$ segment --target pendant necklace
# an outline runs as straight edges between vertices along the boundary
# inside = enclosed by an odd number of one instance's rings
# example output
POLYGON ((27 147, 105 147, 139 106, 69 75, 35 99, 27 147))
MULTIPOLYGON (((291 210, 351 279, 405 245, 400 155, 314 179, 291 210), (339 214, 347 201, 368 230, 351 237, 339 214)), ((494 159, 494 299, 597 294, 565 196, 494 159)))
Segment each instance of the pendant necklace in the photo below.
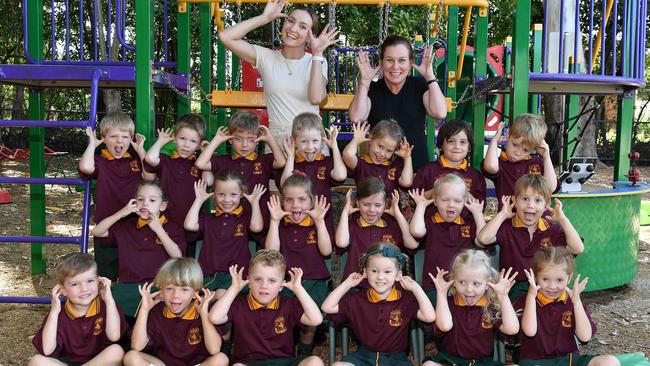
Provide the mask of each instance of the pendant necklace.
POLYGON ((288 71, 288 75, 290 76, 292 75, 292 71, 287 60, 284 56, 282 56, 286 67, 288 71))

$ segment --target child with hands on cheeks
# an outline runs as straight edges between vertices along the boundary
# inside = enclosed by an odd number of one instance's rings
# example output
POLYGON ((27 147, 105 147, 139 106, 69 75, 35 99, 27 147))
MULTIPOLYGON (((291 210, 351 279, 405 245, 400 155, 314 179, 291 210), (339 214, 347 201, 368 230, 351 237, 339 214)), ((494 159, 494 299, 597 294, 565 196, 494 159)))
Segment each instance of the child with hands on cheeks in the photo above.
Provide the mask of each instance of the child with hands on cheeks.
POLYGON ((491 266, 490 259, 483 251, 469 249, 463 251, 454 259, 450 272, 437 267, 437 275, 428 274, 437 289, 436 319, 434 334, 443 337, 436 356, 425 361, 424 366, 438 366, 450 364, 462 366, 500 366, 503 362, 493 361, 494 329, 506 335, 516 335, 519 330, 519 321, 507 294, 513 284, 517 273, 511 274, 512 268, 497 273, 491 266), (449 282, 443 277, 450 273, 449 282))
POLYGON ((238 172, 232 169, 225 169, 217 172, 214 178, 213 193, 207 193, 206 184, 202 179, 195 183, 194 188, 196 197, 185 220, 185 229, 192 232, 198 232, 203 239, 202 245, 198 260, 205 275, 205 287, 211 290, 217 290, 215 298, 219 299, 230 285, 230 275, 228 269, 231 265, 237 264, 242 267, 250 261, 250 252, 248 244, 249 232, 258 233, 263 230, 263 220, 260 208, 260 198, 267 191, 261 184, 257 184, 249 195, 248 193, 243 178, 238 172), (200 213, 203 203, 214 195, 215 213, 200 213))
POLYGON ((220 352, 221 340, 216 328, 209 320, 209 306, 214 297, 214 293, 206 289, 201 289, 203 277, 199 264, 192 258, 169 259, 160 269, 153 283, 145 283, 138 288, 142 298, 131 340, 131 349, 124 358, 124 365, 129 366, 183 366, 187 365, 224 366, 228 365, 228 358, 220 352), (151 292, 154 285, 160 290, 151 292), (203 297, 198 293, 203 290, 203 297))
POLYGON ((510 297, 513 302, 528 292, 528 282, 523 274, 525 269, 531 267, 533 256, 541 247, 564 246, 575 256, 585 251, 583 241, 563 211, 560 199, 555 199, 555 207, 550 207, 551 199, 551 193, 542 175, 528 174, 519 179, 515 186, 515 197, 507 196, 502 197, 502 208, 485 226, 479 233, 477 237, 480 246, 488 247, 498 242, 500 246, 499 263, 501 269, 511 267, 519 273, 516 282, 511 291, 510 297), (542 217, 546 212, 550 212, 551 216, 542 217))
POLYGON ((31 340, 39 354, 30 358, 29 365, 60 365, 69 363, 91 365, 121 365, 124 352, 121 346, 117 343, 128 328, 124 316, 112 297, 109 279, 97 276, 97 265, 90 255, 82 253, 67 254, 57 265, 55 271, 58 282, 52 289, 51 308, 40 329, 31 340), (63 310, 60 299, 61 295, 67 297, 63 310))
POLYGON ((399 187, 407 188, 411 187, 413 180, 413 168, 411 153, 413 148, 407 140, 401 127, 394 120, 382 120, 370 130, 370 125, 366 122, 353 123, 353 138, 345 147, 342 154, 343 161, 349 170, 353 172, 354 179, 360 183, 370 176, 376 176, 383 180, 386 186, 387 195, 399 187), (360 157, 357 155, 358 146, 369 140, 368 153, 360 157), (395 159, 393 155, 397 156, 401 159, 395 159), (371 134, 367 137, 369 130, 371 134))
POLYGON ((322 323, 322 315, 313 299, 309 295, 301 283, 303 272, 300 268, 293 268, 289 271, 290 281, 285 281, 286 262, 278 250, 265 249, 257 252, 250 262, 247 280, 243 278, 243 268, 239 268, 235 265, 230 267, 231 285, 222 298, 214 304, 210 312, 210 320, 218 325, 231 321, 234 329, 234 343, 232 363, 237 366, 246 364, 291 366, 322 366, 323 362, 319 357, 303 355, 294 356, 293 330, 300 325, 314 327, 322 323), (280 295, 282 287, 292 291, 295 297, 280 295), (248 284, 249 290, 248 294, 239 294, 248 284))
POLYGON ((431 303, 418 283, 407 276, 402 275, 402 271, 406 271, 408 258, 392 243, 379 242, 372 245, 359 262, 363 273, 352 272, 325 300, 320 308, 338 323, 348 323, 359 341, 359 350, 346 356, 333 366, 386 364, 393 365, 412 365, 407 357, 409 322, 416 318, 428 324, 436 320, 436 314, 431 303), (366 290, 354 292, 349 291, 358 286, 366 277, 370 287, 366 290))
POLYGON ((597 328, 580 297, 588 282, 588 277, 581 281, 579 273, 575 279, 573 290, 567 287, 575 269, 575 257, 565 247, 545 247, 536 252, 533 258, 533 267, 524 271, 529 283, 527 295, 514 304, 519 313, 523 308, 520 338, 521 348, 519 365, 523 366, 544 365, 613 366, 620 366, 620 361, 612 355, 580 355, 575 339, 585 344, 591 339, 597 328))
POLYGON ((373 243, 380 242, 386 242, 394 244, 401 248, 414 249, 418 248, 418 243, 411 235, 409 231, 409 225, 399 208, 399 194, 396 190, 392 192, 390 204, 388 208, 384 181, 376 177, 369 177, 364 181, 358 184, 355 197, 356 207, 352 203, 352 188, 347 192, 345 205, 342 211, 339 223, 336 230, 336 247, 348 250, 348 257, 343 274, 343 278, 347 278, 352 273, 358 271, 358 265, 359 261, 373 243))

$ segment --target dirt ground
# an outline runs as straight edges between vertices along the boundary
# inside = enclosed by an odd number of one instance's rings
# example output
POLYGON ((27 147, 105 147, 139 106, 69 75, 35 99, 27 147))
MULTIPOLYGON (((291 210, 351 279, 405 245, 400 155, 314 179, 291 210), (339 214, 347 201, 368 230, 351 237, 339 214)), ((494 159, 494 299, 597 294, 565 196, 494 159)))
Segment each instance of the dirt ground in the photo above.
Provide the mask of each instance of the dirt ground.
MULTIPOLYGON (((598 325, 598 331, 590 343, 582 351, 590 353, 620 353, 639 352, 650 353, 650 225, 642 228, 638 259, 639 269, 636 279, 627 286, 585 294, 585 302, 589 304, 595 321, 598 325)), ((25 365, 30 356, 35 352, 31 342, 32 337, 47 313, 49 306, 16 304, 0 304, 0 365, 25 365)), ((48 296, 54 282, 48 275, 30 276, 30 246, 25 244, 14 244, 0 243, 0 295, 5 296, 48 296)), ((80 234, 82 194, 66 187, 46 186, 46 203, 47 226, 49 235, 67 236, 80 234)), ((14 203, 0 205, 0 235, 25 235, 29 230, 29 186, 14 185, 3 187, 9 189, 14 203)), ((67 253, 78 250, 77 246, 49 245, 44 248, 49 272, 58 258, 67 253)), ((28 170, 27 161, 1 161, 2 176, 26 176, 28 170)), ((597 174, 590 182, 591 189, 610 187, 613 168, 598 167, 597 174)), ((66 175, 74 176, 74 168, 66 165, 66 175)), ((642 175, 650 179, 650 168, 642 168, 642 175)), ((324 354, 327 345, 321 344, 316 351, 324 354)), ((650 199, 648 194, 644 199, 650 199)))

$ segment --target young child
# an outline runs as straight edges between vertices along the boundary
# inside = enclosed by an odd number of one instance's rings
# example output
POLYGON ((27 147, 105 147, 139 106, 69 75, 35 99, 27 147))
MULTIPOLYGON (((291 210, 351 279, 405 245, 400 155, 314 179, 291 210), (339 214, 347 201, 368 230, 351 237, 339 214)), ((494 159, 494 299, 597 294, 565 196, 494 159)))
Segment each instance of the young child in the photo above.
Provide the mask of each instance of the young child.
POLYGON ((295 357, 293 334, 296 327, 301 326, 314 327, 322 323, 322 315, 313 299, 308 294, 301 283, 303 272, 300 268, 293 268, 289 271, 290 281, 285 281, 286 266, 283 256, 276 250, 263 249, 257 252, 250 262, 247 279, 243 280, 243 268, 238 269, 236 265, 231 267, 232 284, 223 297, 215 303, 210 312, 210 320, 217 325, 232 321, 234 330, 234 345, 232 357, 232 364, 281 365, 322 366, 323 362, 316 356, 303 356, 295 357), (292 291, 296 297, 279 295, 283 287, 292 291), (247 295, 240 294, 247 284, 250 290, 247 295))
POLYGON ((495 330, 507 335, 516 335, 519 330, 519 323, 508 294, 510 288, 513 284, 516 273, 511 275, 511 267, 507 272, 502 270, 500 275, 491 266, 490 258, 483 251, 469 249, 463 251, 454 259, 448 282, 443 277, 450 272, 438 268, 435 278, 430 272, 428 277, 434 282, 437 290, 436 319, 433 335, 441 335, 442 339, 435 357, 426 361, 423 366, 460 365, 493 366, 503 365, 502 362, 493 361, 493 350, 495 330))
POLYGON ((343 278, 347 278, 351 273, 359 271, 359 263, 364 254, 370 247, 372 243, 380 242, 386 242, 394 244, 401 248, 414 249, 418 248, 418 243, 411 235, 409 231, 409 225, 399 208, 399 195, 397 191, 393 191, 390 208, 386 210, 387 200, 385 186, 382 180, 376 177, 369 177, 357 186, 355 199, 356 207, 352 206, 352 189, 347 192, 345 205, 342 211, 339 223, 336 232, 336 244, 338 248, 348 249, 348 256, 343 273, 343 278))
POLYGON ((211 290, 218 290, 215 298, 219 299, 230 285, 229 266, 236 264, 243 268, 250 260, 250 252, 248 244, 249 232, 257 233, 263 230, 263 222, 259 202, 260 198, 265 191, 261 184, 256 185, 251 194, 247 194, 243 178, 238 172, 232 169, 224 169, 217 172, 214 178, 213 193, 207 193, 205 181, 199 180, 194 187, 196 198, 188 213, 185 223, 185 229, 192 232, 198 232, 203 239, 202 245, 198 260, 205 275, 205 287, 211 290), (214 214, 210 213, 199 213, 204 202, 213 195, 216 209, 214 214))
POLYGON ((120 262, 119 273, 120 281, 115 288, 116 301, 122 308, 126 316, 132 320, 135 316, 140 297, 137 287, 146 281, 152 281, 160 267, 170 258, 182 258, 186 249, 185 233, 183 228, 171 221, 162 213, 167 207, 167 200, 158 182, 154 181, 143 181, 138 187, 135 199, 131 199, 123 208, 100 222, 92 229, 91 234, 97 237, 106 237, 117 244, 120 262))
MULTIPOLYGON (((314 197, 312 190, 312 184, 309 178, 302 174, 295 174, 286 179, 281 189, 282 197, 272 196, 268 205, 270 216, 270 223, 265 244, 266 249, 273 249, 281 252, 290 268, 296 267, 303 268, 305 281, 303 285, 309 295, 320 305, 328 293, 328 281, 331 276, 323 258, 330 255, 332 251, 331 238, 324 219, 330 205, 326 203, 325 196, 314 197)), ((305 327, 302 332, 298 355, 310 355, 313 348, 313 338, 315 334, 316 327, 305 327)))
POLYGON ((120 345, 116 344, 127 330, 128 326, 122 313, 112 297, 109 279, 97 276, 97 265, 90 255, 82 253, 73 253, 65 256, 57 265, 55 269, 57 283, 52 290, 51 309, 41 328, 31 340, 39 354, 30 358, 29 366, 58 365, 71 363, 90 365, 121 365, 124 352, 120 345), (60 296, 68 297, 62 310, 60 296))
POLYGON ((225 354, 220 353, 221 339, 215 327, 209 320, 209 306, 214 297, 214 293, 206 289, 202 289, 203 275, 199 264, 192 258, 177 258, 168 260, 160 269, 153 282, 138 286, 142 299, 131 339, 131 349, 124 358, 124 364, 128 366, 151 365, 183 366, 187 365, 222 366, 228 365, 228 359, 225 354), (152 293, 154 284, 159 290, 152 293), (202 290, 203 296, 199 295, 202 290))
POLYGON ((407 256, 401 253, 398 247, 389 243, 379 242, 374 244, 364 255, 360 263, 364 273, 351 273, 325 300, 321 308, 326 314, 331 314, 334 321, 349 324, 359 343, 358 350, 344 357, 340 362, 336 362, 334 366, 355 365, 412 365, 407 357, 409 324, 415 318, 427 323, 435 321, 436 316, 433 306, 420 286, 408 276, 403 276, 402 272, 407 270, 407 256), (365 291, 349 292, 362 282, 366 277, 370 287, 365 291))
POLYGON ((581 254, 585 248, 581 238, 569 220, 564 214, 560 200, 555 199, 555 208, 549 207, 551 195, 550 190, 543 176, 536 174, 528 174, 521 177, 515 185, 515 197, 506 196, 502 197, 502 208, 491 221, 487 223, 477 236, 479 245, 488 246, 496 242, 500 244, 499 265, 501 269, 512 267, 517 272, 516 283, 511 290, 510 297, 513 302, 520 297, 526 294, 528 290, 528 283, 524 274, 524 269, 531 267, 534 253, 541 247, 564 246, 574 255, 581 254), (542 217, 546 210, 550 210, 551 216, 542 217))
MULTIPOLYGON (((464 181, 470 194, 479 201, 485 202, 486 196, 486 186, 485 179, 479 171, 470 166, 467 157, 473 144, 471 127, 468 123, 462 120, 448 120, 439 128, 436 144, 439 154, 438 160, 425 165, 418 170, 411 188, 424 190, 424 196, 428 199, 434 198, 434 183, 443 176, 447 174, 452 173, 459 175, 464 181)), ((470 212, 464 210, 464 216, 469 216, 470 212)))
POLYGON ((386 186, 386 193, 390 194, 400 186, 404 188, 410 188, 413 181, 413 168, 411 154, 413 148, 408 142, 401 127, 393 120, 382 120, 374 126, 368 138, 367 135, 370 128, 368 123, 353 123, 353 138, 344 149, 342 154, 343 160, 348 169, 353 172, 353 176, 357 182, 361 182, 370 176, 376 176, 383 180, 386 186), (370 140, 367 154, 361 157, 356 156, 359 145, 370 140), (394 155, 401 157, 397 160, 394 155))
POLYGON ((558 186, 558 181, 552 163, 548 144, 544 140, 547 128, 541 117, 526 113, 518 116, 509 129, 505 151, 500 154, 498 147, 505 124, 500 122, 496 135, 491 140, 482 164, 482 171, 486 178, 490 179, 494 182, 499 209, 501 209, 503 196, 510 196, 514 194, 514 185, 519 178, 526 174, 536 174, 543 175, 550 192, 554 192, 558 186), (531 152, 535 149, 540 156, 531 157, 531 152))
MULTIPOLYGON (((208 146, 202 152, 197 159, 195 164, 199 169, 211 171, 213 174, 222 169, 234 169, 242 175, 248 191, 252 192, 255 185, 261 184, 267 191, 260 200, 261 207, 265 207, 269 199, 269 181, 272 177, 274 169, 280 169, 284 167, 286 161, 282 150, 270 133, 267 127, 260 125, 259 117, 254 113, 247 111, 237 111, 230 119, 228 129, 220 127, 208 146), (225 141, 230 141, 232 148, 231 156, 213 156, 215 149, 225 141), (271 154, 257 155, 257 145, 259 141, 265 142, 272 150, 271 154)), ((268 210, 262 210, 265 228, 268 226, 268 210)))
MULTIPOLYGON (((87 147, 78 163, 78 171, 82 179, 96 179, 96 186, 94 223, 98 223, 119 210, 134 196, 139 183, 142 178, 154 179, 142 170, 142 160, 145 156, 144 145, 145 137, 139 134, 135 135, 135 142, 133 141, 135 128, 133 121, 129 116, 123 113, 109 113, 101 119, 99 126, 101 139, 97 139, 94 130, 89 127, 85 130, 89 141, 87 147), (96 149, 103 144, 104 148, 96 154, 96 149)), ((98 274, 115 281, 117 277, 119 263, 115 244, 100 238, 94 238, 94 251, 98 269, 98 274)))
MULTIPOLYGON (((416 203, 416 208, 410 224, 410 231, 414 238, 424 238, 425 250, 423 271, 429 271, 426 269, 440 268, 446 271, 450 271, 453 260, 462 250, 475 248, 477 234, 486 224, 483 214, 483 201, 479 201, 467 192, 465 181, 458 175, 451 173, 436 180, 432 191, 433 195, 433 200, 425 198, 426 193, 421 190, 411 190, 410 194, 416 203), (435 211, 427 213, 427 205, 435 203, 435 211), (473 216, 463 218, 462 211, 466 208, 473 216)), ((423 287, 432 302, 436 301, 435 283, 422 273, 423 287)))
POLYGON ((530 284, 526 297, 515 303, 515 309, 523 309, 520 338, 521 346, 519 366, 546 365, 620 366, 620 361, 612 355, 580 355, 576 340, 585 343, 591 339, 596 330, 596 325, 592 320, 588 309, 582 302, 580 296, 587 284, 588 278, 580 281, 580 274, 576 276, 573 289, 567 287, 569 282, 575 271, 575 256, 564 247, 545 247, 536 252, 533 258, 533 268, 524 272, 530 284))

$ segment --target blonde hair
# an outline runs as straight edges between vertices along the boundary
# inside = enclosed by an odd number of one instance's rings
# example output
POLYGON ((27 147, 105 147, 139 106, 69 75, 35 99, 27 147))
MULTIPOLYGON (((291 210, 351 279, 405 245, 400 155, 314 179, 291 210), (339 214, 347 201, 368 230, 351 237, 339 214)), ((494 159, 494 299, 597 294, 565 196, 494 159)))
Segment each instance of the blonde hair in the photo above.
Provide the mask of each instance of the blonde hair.
POLYGON ((286 269, 286 264, 285 260, 283 256, 278 250, 270 249, 263 249, 258 251, 251 259, 249 263, 249 272, 257 265, 263 265, 280 269, 283 274, 285 273, 286 269))
POLYGON ((536 275, 550 266, 557 266, 566 265, 567 269, 567 274, 572 275, 575 269, 575 256, 571 253, 570 253, 566 247, 559 247, 551 246, 549 247, 542 247, 533 255, 533 270, 536 275))
POLYGON ((72 277, 90 270, 97 270, 97 265, 94 259, 90 254, 84 253, 72 253, 64 256, 57 264, 55 268, 55 275, 58 283, 63 284, 67 278, 72 277))
MULTIPOLYGON (((474 269, 479 269, 483 270, 487 281, 494 283, 499 282, 499 274, 497 270, 492 267, 489 256, 483 250, 466 249, 459 253, 455 258, 452 264, 449 277, 451 281, 457 277, 458 273, 462 268, 467 267, 474 269)), ((487 300, 487 304, 483 311, 489 314, 489 309, 494 309, 496 313, 495 319, 500 317, 499 311, 500 309, 495 292, 489 285, 486 288, 485 296, 487 300)), ((456 291, 454 285, 450 289, 450 294, 455 295, 456 291)))
POLYGON ((514 190, 515 192, 515 197, 525 193, 529 189, 538 194, 542 195, 547 203, 549 203, 551 198, 551 191, 548 186, 545 179, 542 175, 538 174, 526 174, 518 179, 515 184, 514 190))
POLYGON ((249 132, 255 134, 259 133, 260 124, 260 120, 258 115, 250 111, 240 110, 232 115, 229 121, 228 129, 231 134, 240 131, 245 132, 249 132))
POLYGON ((324 130, 322 122, 321 117, 313 113, 308 112, 304 112, 296 116, 293 121, 292 128, 292 137, 296 138, 298 133, 307 130, 314 129, 318 131, 322 134, 324 133, 324 130))
POLYGON ((533 114, 525 113, 518 116, 510 127, 509 134, 509 138, 522 138, 522 143, 528 147, 533 148, 531 149, 537 148, 544 139, 547 131, 547 127, 541 117, 533 114))
POLYGON ((434 195, 437 196, 441 193, 443 186, 448 185, 453 185, 462 186, 465 190, 465 196, 467 193, 467 187, 464 180, 459 175, 452 173, 448 173, 435 181, 433 187, 434 191, 434 195))
POLYGON ((199 135, 199 139, 203 139, 205 130, 205 122, 204 118, 200 114, 194 113, 188 113, 178 118, 175 127, 175 132, 178 133, 181 129, 185 128, 193 130, 199 135))
POLYGON ((154 284, 158 287, 161 288, 168 285, 173 285, 193 288, 195 291, 201 289, 203 284, 203 274, 199 264, 194 258, 184 257, 182 258, 174 258, 167 260, 159 270, 154 280, 154 284))
POLYGON ((104 137, 107 133, 109 129, 114 128, 121 130, 125 130, 129 132, 130 136, 133 137, 135 130, 135 126, 133 121, 130 116, 124 113, 120 112, 113 112, 105 115, 100 122, 99 127, 101 136, 104 137))

